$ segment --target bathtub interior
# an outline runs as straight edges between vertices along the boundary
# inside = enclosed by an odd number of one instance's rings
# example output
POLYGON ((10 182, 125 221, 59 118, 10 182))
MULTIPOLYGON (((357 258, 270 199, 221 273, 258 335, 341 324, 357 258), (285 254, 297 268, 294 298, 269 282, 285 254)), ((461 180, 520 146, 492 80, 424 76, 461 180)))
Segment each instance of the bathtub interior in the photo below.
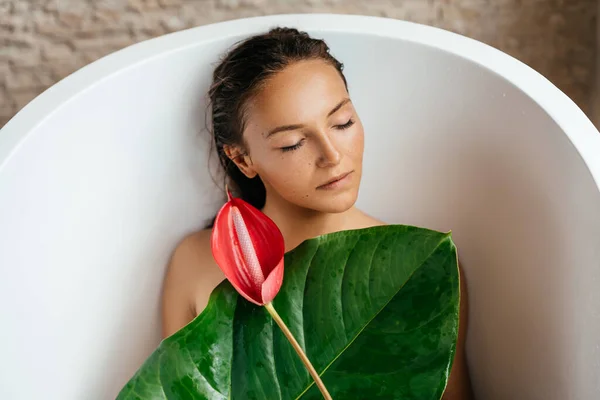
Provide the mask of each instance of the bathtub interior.
MULTIPOLYGON (((358 206, 385 221, 452 231, 466 275, 470 300, 468 354, 474 388, 480 399, 540 399, 593 398, 600 394, 599 299, 597 294, 600 239, 600 194, 585 163, 559 125, 531 98, 503 76, 460 55, 411 40, 338 31, 312 30, 312 34, 326 38, 334 54, 344 62, 352 98, 366 129, 364 171, 358 206)), ((0 300, 2 315, 0 350, 0 399, 103 399, 112 397, 156 346, 160 337, 160 296, 162 280, 172 249, 187 234, 204 226, 224 200, 209 171, 209 139, 204 127, 205 96, 214 64, 227 47, 248 33, 177 47, 177 34, 160 39, 173 41, 173 48, 104 76, 50 112, 32 128, 0 166, 0 300)), ((85 67, 100 69, 106 62, 85 67)))

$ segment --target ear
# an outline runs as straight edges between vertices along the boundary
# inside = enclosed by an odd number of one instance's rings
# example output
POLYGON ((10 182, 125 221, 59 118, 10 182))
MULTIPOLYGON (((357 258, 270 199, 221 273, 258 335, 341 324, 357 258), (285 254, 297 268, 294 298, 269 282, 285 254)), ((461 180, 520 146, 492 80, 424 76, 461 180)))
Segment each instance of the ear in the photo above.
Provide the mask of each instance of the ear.
POLYGON ((244 175, 251 179, 258 175, 253 166, 252 161, 249 155, 236 146, 224 145, 223 149, 225 153, 230 160, 236 164, 236 165, 244 175))

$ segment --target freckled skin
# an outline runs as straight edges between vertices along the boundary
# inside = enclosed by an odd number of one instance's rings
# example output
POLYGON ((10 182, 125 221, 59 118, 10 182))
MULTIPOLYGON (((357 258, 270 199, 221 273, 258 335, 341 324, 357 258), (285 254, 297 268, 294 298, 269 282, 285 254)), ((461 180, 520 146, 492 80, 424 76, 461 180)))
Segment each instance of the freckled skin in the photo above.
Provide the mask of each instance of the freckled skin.
POLYGON ((351 98, 337 69, 320 60, 310 60, 292 64, 271 78, 264 87, 252 100, 248 110, 246 128, 244 132, 245 148, 228 148, 240 169, 249 177, 259 176, 265 185, 267 193, 267 200, 263 211, 278 224, 286 240, 286 250, 292 249, 307 238, 334 231, 384 224, 354 207, 360 185, 364 144, 364 130, 359 116, 351 101, 347 101, 336 110, 336 106, 351 98), (351 172, 344 187, 337 190, 324 190, 317 188, 335 177, 351 172), (302 125, 297 129, 284 131, 268 136, 268 132, 277 127, 289 125, 302 125), (234 156, 246 153, 242 158, 234 156), (285 151, 292 146, 300 147, 285 151))
MULTIPOLYGON (((361 181, 364 144, 364 130, 357 111, 354 107, 341 77, 335 68, 319 59, 294 63, 274 75, 248 105, 246 126, 243 135, 245 146, 226 147, 225 151, 247 177, 259 176, 266 188, 266 203, 262 211, 277 224, 284 237, 287 252, 306 239, 331 232, 368 227, 385 224, 354 207, 361 181), (319 187, 332 179, 350 172, 340 187, 327 190, 319 187), (282 131, 269 136, 268 133, 279 126, 298 125, 296 129, 282 131)), ((163 297, 163 336, 169 336, 188 323, 203 310, 214 287, 225 278, 213 259, 210 247, 210 230, 203 230, 189 236, 179 244, 172 258, 165 281, 163 297)), ((444 400, 471 399, 470 386, 464 348, 467 319, 467 298, 464 294, 461 298, 461 315, 457 353, 444 400)), ((461 292, 466 295, 466 287, 462 278, 461 292)))

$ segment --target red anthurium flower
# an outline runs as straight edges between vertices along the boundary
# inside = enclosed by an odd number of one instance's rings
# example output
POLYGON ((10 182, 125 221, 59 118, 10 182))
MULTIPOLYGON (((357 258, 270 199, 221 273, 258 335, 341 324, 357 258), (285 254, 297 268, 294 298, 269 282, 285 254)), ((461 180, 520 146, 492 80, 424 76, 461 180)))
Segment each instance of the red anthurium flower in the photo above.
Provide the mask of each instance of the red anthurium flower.
POLYGON ((221 209, 217 215, 211 235, 211 247, 214 259, 227 278, 238 292, 249 301, 261 306, 271 302, 278 293, 283 281, 284 263, 284 241, 281 232, 273 221, 262 212, 240 198, 233 198, 227 190, 228 201, 221 209))
POLYGON ((265 308, 276 322, 302 361, 326 400, 331 400, 330 394, 302 348, 275 309, 271 302, 280 290, 283 280, 284 258, 284 241, 281 232, 273 221, 262 212, 243 200, 234 197, 227 191, 228 201, 221 209, 216 217, 211 236, 211 247, 214 258, 226 277, 238 292, 249 301, 265 308))

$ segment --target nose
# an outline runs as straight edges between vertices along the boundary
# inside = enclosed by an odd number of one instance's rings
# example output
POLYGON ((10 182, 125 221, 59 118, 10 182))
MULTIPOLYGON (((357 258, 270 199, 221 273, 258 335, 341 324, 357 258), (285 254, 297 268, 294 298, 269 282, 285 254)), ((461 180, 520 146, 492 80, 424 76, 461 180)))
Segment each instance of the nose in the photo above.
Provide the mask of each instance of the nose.
POLYGON ((322 167, 327 167, 334 166, 339 164, 341 160, 341 153, 337 148, 334 142, 330 139, 328 135, 321 135, 320 145, 321 149, 321 153, 317 162, 317 166, 322 167))

